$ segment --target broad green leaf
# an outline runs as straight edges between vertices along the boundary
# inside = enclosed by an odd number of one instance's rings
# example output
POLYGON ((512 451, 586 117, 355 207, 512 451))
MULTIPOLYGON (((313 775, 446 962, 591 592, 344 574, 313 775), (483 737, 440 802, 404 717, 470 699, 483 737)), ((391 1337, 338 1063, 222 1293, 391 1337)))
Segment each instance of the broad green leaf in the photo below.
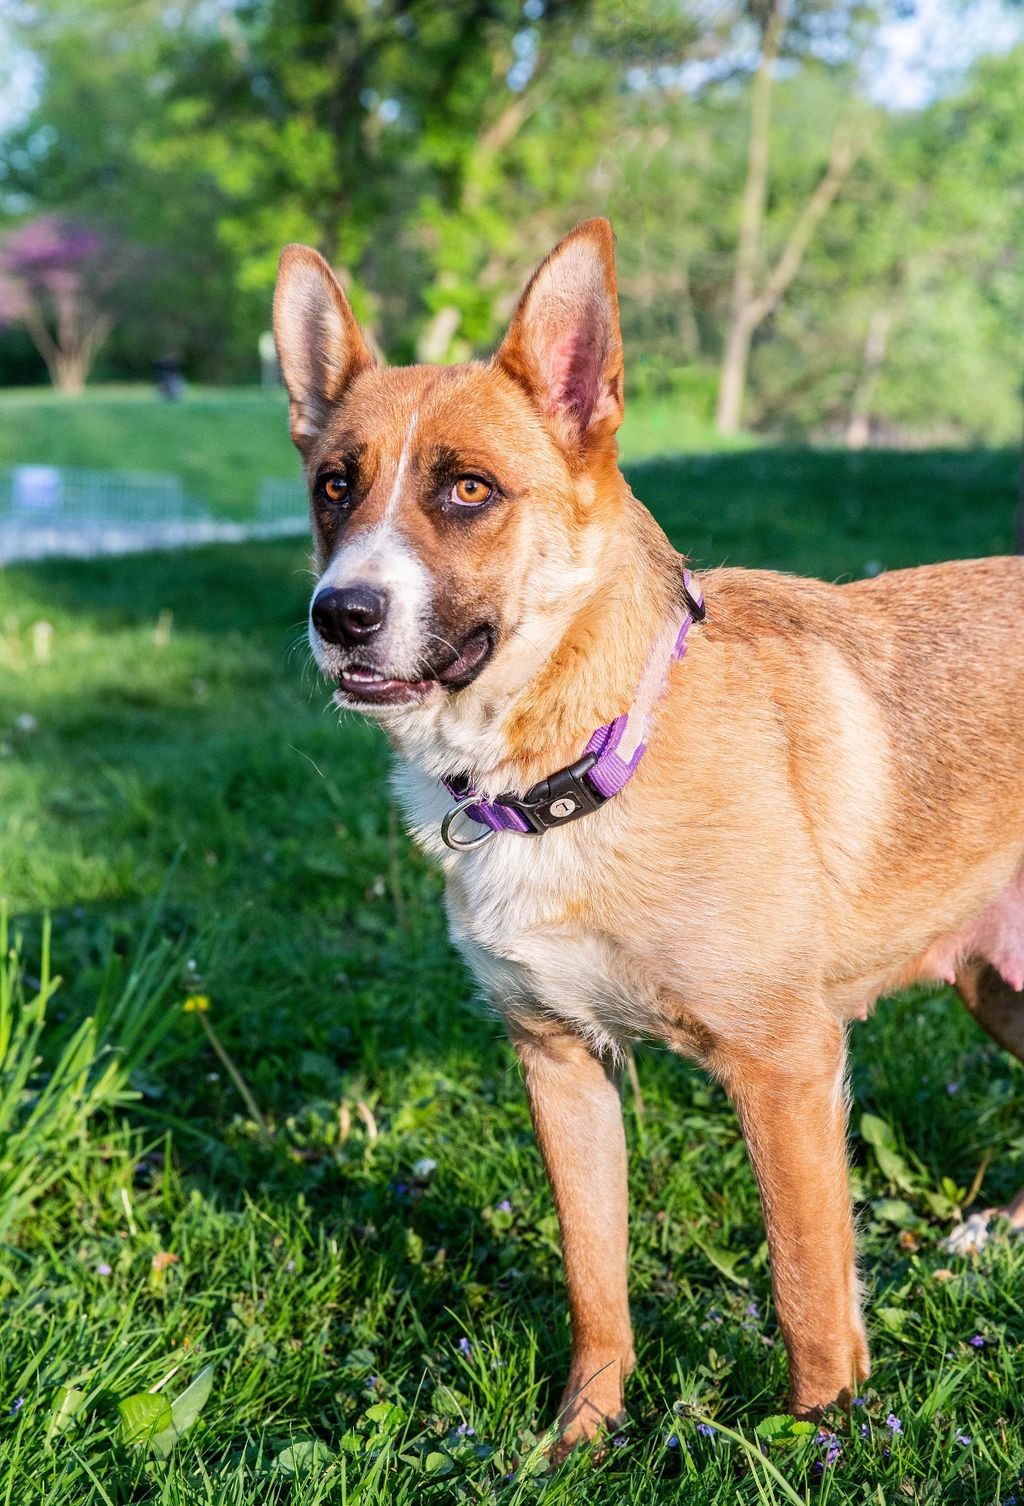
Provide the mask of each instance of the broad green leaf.
POLYGON ((895 1139, 891 1127, 876 1116, 867 1113, 861 1116, 860 1132, 863 1139, 872 1146, 879 1168, 886 1178, 909 1193, 915 1190, 915 1185, 905 1161, 895 1148, 895 1139))
POLYGON ((875 1148, 881 1147, 895 1150, 895 1142, 892 1129, 885 1121, 878 1117, 869 1113, 865 1113, 861 1115, 860 1128, 861 1137, 875 1148))
POLYGON ((384 1433, 393 1433, 403 1426, 406 1420, 406 1415, 400 1407, 388 1402, 381 1402, 370 1407, 365 1414, 368 1421, 376 1424, 378 1431, 384 1433))
POLYGON ((296 1441, 278 1454, 272 1467, 271 1474, 293 1479, 303 1478, 324 1469, 334 1462, 334 1454, 320 1439, 306 1439, 296 1441))
POLYGON ((433 1410, 443 1416, 461 1416, 468 1405, 467 1398, 461 1393, 446 1385, 441 1384, 435 1387, 432 1397, 433 1410))
POLYGON ((176 1442, 196 1420, 211 1395, 214 1365, 210 1363, 200 1371, 190 1384, 176 1399, 171 1406, 171 1423, 150 1439, 151 1449, 161 1458, 166 1458, 176 1442))
POLYGON ((198 1373, 190 1384, 174 1401, 171 1408, 173 1424, 179 1435, 184 1433, 195 1421, 208 1400, 212 1390, 212 1383, 215 1366, 209 1363, 198 1373))
POLYGON ((910 1228, 918 1223, 918 1218, 916 1213, 909 1203, 902 1199, 880 1199, 872 1203, 872 1210, 876 1217, 901 1229, 910 1228))
POLYGON ((170 1405, 164 1396, 147 1392, 131 1395, 118 1404, 121 1440, 128 1445, 147 1441, 170 1426, 172 1414, 170 1405))
POLYGON ((736 1273, 735 1266, 737 1262, 746 1258, 744 1252, 725 1250, 703 1241, 691 1230, 690 1235, 691 1241, 712 1266, 730 1281, 742 1288, 749 1288, 748 1279, 736 1273))
POLYGON ((928 1208, 935 1217, 944 1220, 952 1218, 959 1206, 959 1201, 953 1201, 943 1192, 925 1191, 923 1195, 928 1208))
POLYGON ((755 1429, 756 1436, 762 1440, 771 1442, 791 1437, 793 1425, 795 1420, 792 1416, 785 1414, 771 1416, 762 1420, 755 1429))
POLYGON ((896 1334, 902 1333, 910 1315, 903 1309, 891 1307, 875 1308, 875 1315, 885 1328, 896 1334))
POLYGON ((439 1477, 449 1474, 453 1467, 451 1459, 444 1453, 437 1451, 433 1451, 427 1454, 423 1462, 423 1469, 426 1474, 439 1477))

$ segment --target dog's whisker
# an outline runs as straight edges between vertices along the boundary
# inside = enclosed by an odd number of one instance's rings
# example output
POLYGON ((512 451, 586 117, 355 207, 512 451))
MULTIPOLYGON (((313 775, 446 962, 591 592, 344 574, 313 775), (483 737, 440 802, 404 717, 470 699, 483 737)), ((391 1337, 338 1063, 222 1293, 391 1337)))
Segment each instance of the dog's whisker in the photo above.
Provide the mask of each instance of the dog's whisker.
POLYGON ((449 648, 457 656, 459 651, 456 645, 452 644, 450 640, 432 631, 428 631, 427 636, 449 648))

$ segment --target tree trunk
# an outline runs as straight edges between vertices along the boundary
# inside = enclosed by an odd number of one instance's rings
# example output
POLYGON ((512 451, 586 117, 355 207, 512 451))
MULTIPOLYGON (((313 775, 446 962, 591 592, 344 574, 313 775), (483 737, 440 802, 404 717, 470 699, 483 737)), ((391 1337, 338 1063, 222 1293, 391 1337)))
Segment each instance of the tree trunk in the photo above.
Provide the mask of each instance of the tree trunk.
POLYGON ((437 364, 443 362, 460 325, 461 317, 460 311, 452 305, 444 305, 430 318, 416 341, 416 358, 418 362, 426 364, 437 364))
POLYGON ((765 25, 760 61, 753 85, 747 176, 743 199, 733 288, 732 313, 721 364, 716 421, 720 434, 735 435, 741 426, 750 349, 755 330, 778 306, 800 267, 815 230, 835 199, 855 159, 856 151, 846 121, 841 119, 834 132, 826 171, 801 211, 774 266, 768 270, 759 289, 756 284, 768 183, 770 109, 774 67, 784 31, 786 0, 774 0, 765 25))
POLYGON ((81 350, 61 352, 55 364, 54 385, 66 396, 79 396, 84 389, 87 373, 87 368, 81 350))
POLYGON ((732 315, 723 353, 716 418, 719 433, 729 435, 737 433, 741 425, 743 399, 753 326, 750 321, 750 307, 754 298, 754 283, 766 202, 769 155, 769 134, 773 77, 785 22, 783 0, 774 0, 765 24, 760 60, 753 84, 747 174, 743 197, 732 296, 732 315))
POLYGON ((748 364, 753 328, 747 317, 739 318, 734 317, 729 328, 721 366, 716 421, 718 432, 724 435, 733 435, 739 432, 741 425, 748 364))
POLYGON ((109 316, 90 309, 74 295, 64 290, 56 302, 56 334, 51 332, 41 306, 33 300, 28 301, 21 313, 21 320, 45 363, 53 386, 67 395, 76 396, 82 392, 98 351, 110 333, 113 323, 109 316))
POLYGON ((863 449, 870 439, 871 403, 878 375, 886 353, 887 338, 891 320, 890 314, 884 310, 876 310, 871 317, 865 342, 862 368, 851 400, 849 421, 846 432, 846 446, 852 450, 863 449))
MULTIPOLYGON (((1024 444, 1022 446, 1019 475, 1019 495, 1015 534, 1015 549, 1018 554, 1024 554, 1024 444)), ((1024 398, 1024 389, 1022 389, 1022 398, 1024 398)))

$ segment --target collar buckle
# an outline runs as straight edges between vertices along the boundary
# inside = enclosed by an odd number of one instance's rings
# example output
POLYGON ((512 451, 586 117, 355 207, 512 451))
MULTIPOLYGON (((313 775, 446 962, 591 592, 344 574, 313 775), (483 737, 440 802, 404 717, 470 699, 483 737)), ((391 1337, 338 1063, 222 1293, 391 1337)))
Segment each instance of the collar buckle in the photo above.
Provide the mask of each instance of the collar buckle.
POLYGON ((607 799, 584 777, 597 762, 598 754, 591 751, 572 765, 559 770, 533 786, 521 802, 505 795, 501 801, 518 809, 537 834, 557 826, 565 825, 598 808, 607 799))
POLYGON ((597 753, 591 752, 532 786, 523 798, 505 793, 489 803, 471 791, 468 777, 461 775, 448 777, 445 782, 456 802, 445 815, 441 828, 442 841, 452 850, 463 851, 481 846, 500 830, 508 830, 523 836, 537 836, 554 827, 565 825, 598 808, 608 799, 584 777, 598 761, 597 753), (452 825, 464 812, 470 821, 480 822, 485 828, 473 837, 458 835, 452 825), (503 814, 509 811, 514 812, 523 824, 523 829, 513 825, 503 814))

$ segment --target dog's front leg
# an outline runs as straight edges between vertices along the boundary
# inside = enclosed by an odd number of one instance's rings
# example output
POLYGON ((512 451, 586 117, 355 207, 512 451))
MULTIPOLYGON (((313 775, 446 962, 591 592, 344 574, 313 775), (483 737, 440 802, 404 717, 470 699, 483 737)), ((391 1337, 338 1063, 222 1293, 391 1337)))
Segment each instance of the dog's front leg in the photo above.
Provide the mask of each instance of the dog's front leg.
POLYGON ((614 1072, 572 1033, 534 1034, 514 1029, 512 1039, 523 1066, 532 1118, 554 1197, 560 1225, 572 1327, 572 1357, 569 1378, 558 1410, 563 1448, 590 1437, 603 1425, 615 1427, 624 1419, 623 1382, 634 1362, 627 1294, 627 1164, 619 1090, 614 1072))
POLYGON ((860 1309, 845 1147, 846 1109, 843 1030, 829 1020, 767 1043, 762 1052, 731 1052, 720 1068, 737 1109, 759 1187, 768 1235, 776 1310, 790 1360, 790 1409, 795 1415, 817 1417, 831 1402, 849 1403, 855 1383, 866 1378, 870 1365, 860 1309))

